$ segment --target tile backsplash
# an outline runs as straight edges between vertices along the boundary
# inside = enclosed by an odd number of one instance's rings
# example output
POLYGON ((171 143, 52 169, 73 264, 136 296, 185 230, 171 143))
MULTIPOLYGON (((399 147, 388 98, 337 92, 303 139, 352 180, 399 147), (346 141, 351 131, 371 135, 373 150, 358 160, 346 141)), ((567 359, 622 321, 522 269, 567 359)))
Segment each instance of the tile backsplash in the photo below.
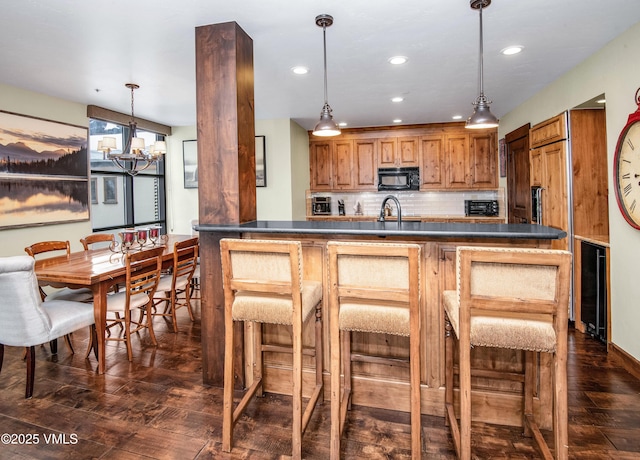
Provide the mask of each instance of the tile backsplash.
MULTIPOLYGON (((356 214, 357 203, 359 203, 363 215, 377 216, 380 212, 380 208, 383 200, 387 195, 393 195, 400 201, 403 217, 415 216, 456 217, 465 217, 464 200, 497 200, 499 205, 499 217, 505 217, 505 209, 504 188, 492 190, 460 191, 419 191, 379 192, 307 192, 307 198, 309 202, 314 197, 330 197, 332 215, 338 216, 338 200, 344 200, 346 216, 351 216, 356 214)), ((395 205, 389 200, 392 210, 392 214, 396 215, 395 205)))

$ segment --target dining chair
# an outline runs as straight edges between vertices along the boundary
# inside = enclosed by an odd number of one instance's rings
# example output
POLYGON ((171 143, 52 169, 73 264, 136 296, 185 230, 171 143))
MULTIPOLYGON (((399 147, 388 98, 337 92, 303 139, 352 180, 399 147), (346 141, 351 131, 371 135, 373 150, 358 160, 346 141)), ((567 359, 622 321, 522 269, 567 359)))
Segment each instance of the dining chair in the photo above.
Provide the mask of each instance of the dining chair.
POLYGON ((450 428, 457 456, 465 460, 471 459, 472 444, 471 429, 472 415, 471 396, 482 396, 482 392, 475 393, 472 388, 472 378, 508 379, 512 383, 518 382, 522 389, 523 405, 520 410, 525 436, 532 436, 544 459, 554 458, 540 430, 538 417, 548 418, 553 430, 555 459, 568 459, 567 356, 567 337, 571 268, 571 253, 566 251, 539 249, 472 247, 459 246, 456 254, 457 289, 443 292, 442 299, 445 316, 445 422, 450 428), (504 372, 497 369, 472 369, 472 348, 485 347, 521 350, 524 356, 523 372, 504 372), (551 417, 535 407, 534 394, 541 398, 540 372, 536 370, 536 363, 541 363, 540 354, 549 354, 552 363, 548 370, 552 374, 551 394, 551 417), (456 418, 454 392, 454 343, 457 344, 459 392, 459 424, 456 418))
POLYGON ((133 360, 131 341, 131 335, 143 329, 148 329, 150 338, 153 345, 158 346, 154 333, 151 313, 153 302, 152 300, 158 285, 162 268, 162 255, 165 249, 162 245, 147 250, 130 252, 125 254, 126 277, 125 286, 117 292, 107 295, 107 312, 119 313, 113 321, 123 324, 123 336, 107 336, 104 340, 121 341, 125 342, 129 361, 133 360), (144 310, 139 316, 139 320, 132 319, 132 311, 144 310), (136 325, 133 330, 131 324, 136 325))
POLYGON ((115 241, 115 235, 108 233, 95 233, 86 236, 80 239, 80 242, 83 246, 84 250, 87 250, 98 247, 96 245, 100 247, 106 247, 115 241))
POLYGON ((222 451, 230 452, 233 445, 233 429, 242 414, 255 395, 262 395, 264 352, 274 352, 292 354, 291 376, 292 412, 292 459, 302 459, 302 437, 318 400, 321 399, 323 386, 322 365, 322 282, 303 279, 302 246, 299 241, 283 241, 222 239, 220 243, 224 296, 225 338, 222 451), (255 325, 254 336, 252 375, 247 378, 250 384, 234 411, 235 363, 234 332, 234 320, 255 325), (308 353, 315 358, 315 384, 303 413, 303 326, 315 319, 314 348, 307 348, 308 353), (291 326, 291 346, 263 343, 262 323, 291 326))
MULTIPOLYGON (((67 300, 85 302, 91 302, 93 299, 93 294, 91 290, 83 287, 75 288, 66 287, 45 292, 41 287, 40 292, 43 300, 67 300)), ((70 256, 70 246, 69 241, 41 241, 33 244, 29 246, 25 247, 25 252, 36 260, 40 254, 45 254, 50 257, 62 255, 70 256)))
MULTIPOLYGON (((191 282, 191 299, 197 301, 201 300, 201 285, 200 262, 200 253, 198 256, 196 268, 192 277, 191 282)), ((199 219, 192 219, 191 222, 191 236, 199 236, 199 231, 195 229, 199 223, 199 219)))
POLYGON ((338 460, 341 454, 340 445, 354 393, 352 363, 367 363, 386 364, 391 368, 406 368, 406 397, 399 401, 410 414, 411 428, 411 459, 421 459, 421 419, 420 354, 421 332, 420 297, 420 246, 416 244, 349 242, 330 241, 327 244, 329 284, 329 311, 331 363, 331 414, 330 451, 332 460, 338 460), (385 335, 407 337, 407 352, 391 357, 377 353, 351 353, 351 333, 385 335))
MULTIPOLYGON (((115 241, 115 235, 108 233, 93 233, 80 239, 80 243, 82 244, 85 251, 92 249, 96 249, 100 247, 109 247, 109 245, 115 241)), ((107 323, 105 326, 105 331, 109 336, 111 333, 111 328, 117 325, 119 326, 121 331, 123 330, 123 323, 119 312, 113 312, 117 319, 117 320, 110 321, 107 317, 107 323)), ((97 350, 93 343, 90 343, 85 357, 88 357, 92 349, 96 352, 97 350)), ((117 292, 120 287, 116 284, 111 287, 111 292, 117 292)))
POLYGON ((186 307, 192 322, 195 321, 191 304, 191 283, 193 275, 197 265, 198 255, 198 238, 194 237, 183 241, 175 242, 173 252, 173 264, 170 274, 163 275, 160 279, 159 283, 153 298, 153 303, 152 316, 159 316, 171 319, 174 332, 178 332, 176 313, 177 309, 182 307, 186 307), (164 308, 160 307, 164 302, 164 308))
POLYGON ((26 347, 27 375, 25 398, 31 398, 33 394, 35 367, 35 345, 51 342, 81 328, 94 325, 94 312, 91 304, 57 299, 44 302, 39 294, 38 281, 34 270, 35 260, 29 256, 0 257, 0 370, 1 372, 5 346, 26 347))

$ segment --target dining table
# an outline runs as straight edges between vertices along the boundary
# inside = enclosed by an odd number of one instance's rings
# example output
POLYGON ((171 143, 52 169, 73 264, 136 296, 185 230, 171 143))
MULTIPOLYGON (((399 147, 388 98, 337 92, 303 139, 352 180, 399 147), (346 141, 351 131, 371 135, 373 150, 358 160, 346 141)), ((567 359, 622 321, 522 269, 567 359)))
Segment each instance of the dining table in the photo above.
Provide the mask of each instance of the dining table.
MULTIPOLYGON (((36 260, 35 271, 40 286, 80 288, 90 288, 93 293, 93 303, 95 322, 98 368, 97 372, 102 375, 105 371, 105 338, 107 303, 107 296, 115 284, 124 284, 126 280, 126 252, 122 252, 119 245, 114 249, 106 248, 75 252, 65 255, 36 260)), ((153 243, 147 242, 143 245, 135 245, 127 251, 138 251, 161 245, 165 247, 163 254, 163 269, 172 266, 174 243, 195 237, 191 235, 169 234, 153 243)))

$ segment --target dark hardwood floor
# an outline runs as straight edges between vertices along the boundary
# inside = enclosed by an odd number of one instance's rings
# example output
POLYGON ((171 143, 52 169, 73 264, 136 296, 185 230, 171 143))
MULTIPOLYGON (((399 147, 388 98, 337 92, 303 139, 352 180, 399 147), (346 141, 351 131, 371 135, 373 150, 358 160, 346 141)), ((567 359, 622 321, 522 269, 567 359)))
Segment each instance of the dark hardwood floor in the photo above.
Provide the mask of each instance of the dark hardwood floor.
MULTIPOLYGON (((290 420, 289 397, 270 395, 250 405, 235 431, 235 446, 231 455, 220 451, 222 390, 202 385, 199 322, 191 324, 185 311, 180 311, 180 332, 175 335, 161 318, 154 322, 159 347, 151 347, 146 333, 134 338, 134 363, 128 363, 124 344, 107 343, 107 374, 97 376, 95 359, 84 360, 87 338, 85 331, 74 333, 75 355, 71 355, 65 344, 60 342, 58 359, 54 362, 47 347, 38 347, 34 396, 29 400, 24 399, 26 371, 21 348, 5 347, 4 365, 0 374, 0 433, 15 434, 13 440, 22 444, 0 444, 0 459, 150 459, 278 459, 290 453, 290 420)), ((604 345, 571 329, 569 364, 569 423, 570 459, 640 459, 640 382, 607 356, 604 345)), ((350 415, 343 447, 343 458, 389 459, 410 458, 409 416, 405 413, 355 407, 350 415)), ((533 459, 539 456, 530 439, 524 438, 518 428, 481 424, 473 424, 474 457, 485 459, 533 459)), ((329 450, 330 402, 325 402, 314 414, 303 440, 305 459, 327 459, 329 450)), ((453 447, 442 417, 423 416, 424 445, 423 459, 454 459, 453 447)))

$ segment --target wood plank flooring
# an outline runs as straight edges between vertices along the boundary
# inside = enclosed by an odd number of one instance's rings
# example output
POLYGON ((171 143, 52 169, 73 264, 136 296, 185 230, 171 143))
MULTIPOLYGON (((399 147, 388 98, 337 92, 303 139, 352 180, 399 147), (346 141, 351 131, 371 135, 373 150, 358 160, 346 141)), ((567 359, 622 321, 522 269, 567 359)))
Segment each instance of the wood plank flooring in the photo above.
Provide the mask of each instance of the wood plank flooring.
MULTIPOLYGON (((57 361, 52 360, 48 347, 38 347, 34 396, 31 400, 24 400, 26 371, 21 348, 5 347, 4 365, 0 374, 0 433, 22 434, 21 444, 0 444, 0 459, 280 459, 290 453, 290 401, 286 396, 270 395, 252 403, 236 428, 234 450, 229 454, 220 451, 222 390, 202 385, 199 322, 191 323, 185 311, 179 313, 179 334, 172 333, 170 325, 159 317, 154 323, 159 346, 154 349, 145 333, 134 338, 134 363, 128 363, 123 343, 107 342, 107 373, 97 376, 95 358, 83 359, 88 335, 83 331, 74 333, 75 356, 61 341, 57 361)), ((569 364, 569 423, 570 459, 640 459, 640 382, 606 355, 604 344, 571 329, 569 364)), ((409 414, 391 411, 355 407, 350 415, 343 446, 343 459, 410 459, 409 414)), ((523 437, 520 429, 478 423, 473 425, 474 457, 484 459, 533 459, 539 456, 531 441, 523 437)), ((329 453, 330 404, 326 401, 314 414, 303 440, 304 456, 309 459, 328 459, 329 453)), ((423 459, 455 459, 450 436, 441 417, 423 416, 424 445, 423 459)))

